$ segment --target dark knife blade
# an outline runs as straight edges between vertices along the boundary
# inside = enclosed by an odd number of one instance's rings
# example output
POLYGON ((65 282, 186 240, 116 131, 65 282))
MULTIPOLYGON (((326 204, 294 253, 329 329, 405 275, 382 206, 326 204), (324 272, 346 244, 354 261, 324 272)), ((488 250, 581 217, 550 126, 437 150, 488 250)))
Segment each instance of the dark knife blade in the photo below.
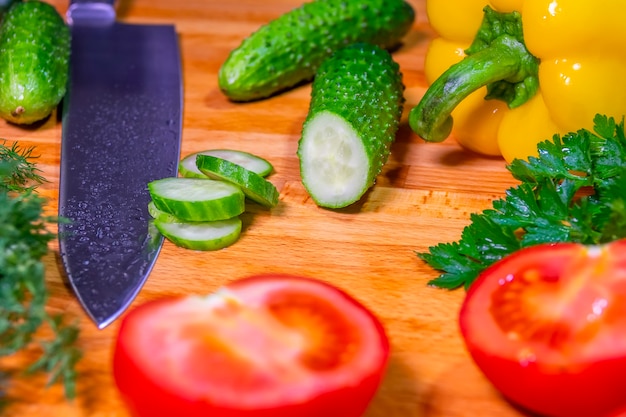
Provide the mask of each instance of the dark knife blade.
POLYGON ((59 242, 61 259, 69 282, 83 307, 99 328, 103 328, 116 319, 136 297, 152 269, 164 240, 151 226, 147 206, 150 200, 147 185, 151 180, 176 176, 179 162, 182 119, 182 78, 179 46, 175 28, 169 25, 133 25, 116 22, 112 2, 93 5, 82 2, 73 5, 68 13, 72 36, 70 79, 63 109, 60 173, 59 216, 69 221, 59 223, 59 242))

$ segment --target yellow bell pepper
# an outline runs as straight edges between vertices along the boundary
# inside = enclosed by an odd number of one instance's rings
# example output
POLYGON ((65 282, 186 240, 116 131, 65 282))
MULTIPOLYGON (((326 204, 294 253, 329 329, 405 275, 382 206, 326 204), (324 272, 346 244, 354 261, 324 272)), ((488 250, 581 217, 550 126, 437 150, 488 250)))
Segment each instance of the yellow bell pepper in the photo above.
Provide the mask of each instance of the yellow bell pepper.
POLYGON ((626 26, 626 6, 623 0, 605 0, 598 2, 580 0, 427 0, 427 14, 431 25, 439 36, 430 43, 425 62, 425 73, 430 86, 422 99, 409 113, 409 122, 412 129, 425 140, 437 142, 446 139, 451 133, 461 145, 476 152, 488 155, 502 155, 508 162, 515 158, 526 159, 537 154, 537 144, 557 134, 563 134, 583 128, 592 129, 594 116, 599 113, 621 119, 626 113, 626 26))

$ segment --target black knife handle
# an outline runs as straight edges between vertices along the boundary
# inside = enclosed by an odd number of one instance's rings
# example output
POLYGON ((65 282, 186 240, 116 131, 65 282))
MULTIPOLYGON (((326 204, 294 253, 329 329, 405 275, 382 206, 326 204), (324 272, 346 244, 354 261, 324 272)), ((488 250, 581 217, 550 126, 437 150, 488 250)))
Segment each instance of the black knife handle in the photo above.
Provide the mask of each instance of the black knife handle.
POLYGON ((116 19, 116 12, 114 6, 115 0, 71 0, 66 14, 68 25, 95 26, 107 26, 113 24, 116 19))

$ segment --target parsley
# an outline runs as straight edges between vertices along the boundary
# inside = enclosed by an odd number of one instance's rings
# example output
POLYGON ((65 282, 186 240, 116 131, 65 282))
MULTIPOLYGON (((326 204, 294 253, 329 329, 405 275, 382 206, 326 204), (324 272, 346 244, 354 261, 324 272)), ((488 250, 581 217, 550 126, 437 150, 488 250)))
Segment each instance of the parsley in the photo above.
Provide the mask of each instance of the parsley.
POLYGON ((27 372, 45 371, 50 374, 49 383, 63 381, 67 398, 75 397, 75 366, 81 355, 75 344, 79 330, 73 325, 64 325, 62 315, 49 315, 45 308, 48 295, 42 258, 48 251, 48 243, 56 236, 46 228, 58 219, 42 214, 45 200, 35 192, 36 185, 44 181, 35 165, 30 161, 33 148, 21 149, 16 143, 9 147, 4 142, 0 142, 0 355, 5 356, 13 354, 36 343, 43 350, 40 358, 28 368, 27 372), (38 340, 35 334, 45 323, 55 336, 52 340, 38 340))
POLYGON ((538 144, 538 156, 523 160, 514 160, 506 167, 520 184, 507 190, 504 198, 493 201, 492 208, 470 216, 471 223, 465 227, 459 241, 451 243, 440 243, 417 256, 442 273, 428 284, 439 287, 451 289, 463 286, 467 289, 483 270, 500 259, 522 248, 542 243, 567 241, 588 244, 600 244, 626 237, 626 139, 624 131, 624 119, 619 124, 612 118, 596 114, 594 121, 594 132, 584 129, 563 136, 555 135, 552 139, 538 144))

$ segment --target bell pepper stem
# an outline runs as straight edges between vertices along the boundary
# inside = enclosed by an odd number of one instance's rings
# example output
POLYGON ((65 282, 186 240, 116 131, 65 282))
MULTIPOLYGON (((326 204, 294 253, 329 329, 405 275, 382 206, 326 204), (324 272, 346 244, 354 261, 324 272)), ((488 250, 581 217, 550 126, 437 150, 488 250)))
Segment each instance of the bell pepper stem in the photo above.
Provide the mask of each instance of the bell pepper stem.
POLYGON ((453 127, 452 113, 456 106, 470 94, 484 86, 488 87, 485 99, 498 99, 507 103, 510 108, 518 107, 528 101, 539 89, 538 71, 539 60, 527 50, 524 41, 521 14, 515 11, 508 13, 498 12, 486 5, 482 23, 473 42, 466 51, 466 57, 443 73, 430 87, 418 105, 412 109, 409 115, 409 123, 413 131, 427 141, 440 142, 448 137, 453 127))
POLYGON ((522 64, 517 48, 510 48, 511 38, 507 42, 497 42, 488 47, 474 54, 466 56, 463 60, 452 66, 446 71, 432 84, 416 107, 412 109, 409 115, 409 123, 413 131, 427 141, 432 142, 440 142, 446 139, 451 132, 453 124, 451 113, 468 95, 482 87, 498 81, 514 78, 520 71, 522 64))

